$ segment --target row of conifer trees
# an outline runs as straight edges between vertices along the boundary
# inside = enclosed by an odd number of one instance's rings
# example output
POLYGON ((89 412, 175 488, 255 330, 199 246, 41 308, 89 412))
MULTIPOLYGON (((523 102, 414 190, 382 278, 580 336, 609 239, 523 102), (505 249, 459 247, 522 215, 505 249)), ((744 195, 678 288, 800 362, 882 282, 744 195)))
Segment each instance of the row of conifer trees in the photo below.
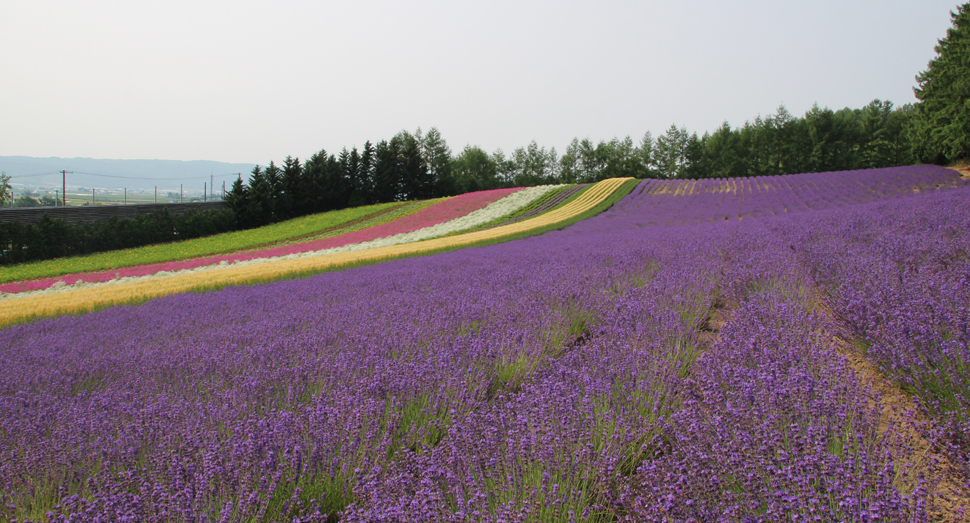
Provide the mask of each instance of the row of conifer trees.
POLYGON ((598 142, 574 139, 560 157, 555 148, 540 147, 535 141, 506 155, 501 149, 489 154, 477 146, 468 146, 455 155, 435 127, 426 133, 402 131, 390 139, 332 153, 322 150, 304 161, 288 156, 280 166, 271 161, 267 167, 256 167, 245 182, 240 176, 226 197, 241 227, 252 227, 311 213, 375 203, 430 198, 501 187, 567 183, 587 183, 613 177, 664 178, 746 177, 910 165, 926 156, 913 140, 914 105, 895 108, 891 102, 876 100, 863 108, 834 110, 815 106, 799 118, 780 107, 776 113, 733 129, 726 123, 713 132, 699 136, 675 125, 656 138, 648 131, 637 144, 629 137, 598 142))

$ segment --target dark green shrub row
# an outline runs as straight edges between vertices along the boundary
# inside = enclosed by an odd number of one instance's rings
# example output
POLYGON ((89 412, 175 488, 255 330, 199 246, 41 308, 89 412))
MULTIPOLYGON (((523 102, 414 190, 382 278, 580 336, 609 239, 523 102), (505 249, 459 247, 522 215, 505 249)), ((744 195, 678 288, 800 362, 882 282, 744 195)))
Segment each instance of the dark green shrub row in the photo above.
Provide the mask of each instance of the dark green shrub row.
POLYGON ((235 215, 230 209, 191 212, 173 216, 166 207, 161 214, 140 214, 133 218, 113 218, 92 223, 80 223, 72 224, 63 219, 52 219, 45 213, 38 224, 27 224, 17 221, 0 222, 0 264, 11 264, 85 254, 195 238, 234 230, 238 227, 235 215))

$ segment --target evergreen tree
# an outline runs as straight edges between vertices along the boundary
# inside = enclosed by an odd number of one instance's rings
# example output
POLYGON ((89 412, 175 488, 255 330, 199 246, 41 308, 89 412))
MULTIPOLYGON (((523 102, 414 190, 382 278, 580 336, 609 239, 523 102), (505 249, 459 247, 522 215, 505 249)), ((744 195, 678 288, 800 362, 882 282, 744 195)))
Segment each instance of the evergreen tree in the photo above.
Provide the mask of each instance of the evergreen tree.
POLYGON ((363 182, 361 164, 361 156, 355 146, 349 153, 346 148, 342 149, 338 162, 340 163, 349 192, 346 207, 357 207, 367 204, 367 188, 363 182))
POLYGON ((681 177, 695 179, 707 177, 710 170, 708 160, 704 153, 705 149, 704 141, 707 137, 706 133, 703 138, 698 138, 697 134, 693 133, 688 139, 684 148, 685 166, 681 177))
POLYGON ((274 191, 268 168, 265 172, 257 164, 252 171, 249 181, 248 199, 246 197, 246 206, 239 220, 243 227, 249 228, 264 225, 272 222, 275 209, 275 202, 274 191))
POLYGON ((374 147, 368 139, 364 145, 360 157, 360 164, 358 172, 358 190, 365 204, 374 203, 373 197, 374 185, 374 165, 376 160, 374 147))
POLYGON ((905 104, 890 113, 885 123, 885 139, 889 144, 884 166, 891 166, 910 165, 918 161, 913 155, 913 131, 916 115, 916 107, 912 104, 905 104))
POLYGON ((243 184, 241 175, 233 183, 230 189, 226 194, 225 199, 227 205, 234 213, 240 221, 243 214, 248 206, 249 191, 247 186, 243 184))
POLYGON ((599 179, 603 179, 619 177, 643 177, 645 172, 640 169, 638 153, 631 138, 627 136, 622 140, 614 138, 608 142, 602 141, 596 147, 597 154, 604 166, 599 175, 599 179))
POLYGON ((327 157, 323 168, 322 185, 323 189, 322 200, 322 211, 341 209, 346 207, 351 193, 351 188, 345 174, 345 169, 338 159, 332 154, 327 157))
POLYGON ((403 200, 417 200, 429 198, 433 195, 434 184, 428 173, 428 169, 421 151, 420 128, 415 136, 402 130, 392 141, 398 140, 400 144, 400 187, 403 200))
POLYGON ((554 183, 557 177, 558 163, 558 156, 554 148, 548 151, 543 147, 539 146, 534 139, 526 148, 518 148, 513 152, 511 159, 515 166, 512 178, 512 184, 516 186, 533 186, 554 183))
POLYGON ((722 178, 741 176, 745 173, 746 169, 743 159, 744 152, 740 139, 740 133, 732 130, 728 122, 724 122, 716 131, 704 140, 704 154, 708 164, 708 169, 703 177, 722 178))
POLYGON ((591 183, 598 180, 603 167, 603 163, 597 154, 595 147, 590 139, 586 138, 579 142, 579 146, 577 151, 578 155, 580 170, 578 181, 582 183, 591 183))
POLYGON ((579 140, 575 137, 567 147, 560 159, 559 171, 561 183, 576 183, 580 176, 579 153, 579 140))
POLYGON ((672 124, 665 134, 658 137, 656 141, 654 155, 655 167, 661 178, 682 178, 686 163, 686 149, 689 137, 685 128, 678 128, 672 124))
POLYGON ((292 217, 301 215, 300 194, 300 184, 302 176, 302 166, 298 158, 293 158, 288 155, 283 164, 281 179, 281 189, 280 196, 277 202, 277 212, 280 219, 287 219, 292 217))
POLYGON ((654 154, 655 142, 651 132, 647 131, 642 138, 639 146, 636 151, 637 171, 641 173, 643 178, 657 178, 660 174, 654 167, 654 154))
POLYGON ((309 157, 304 165, 303 173, 303 177, 306 194, 306 212, 310 213, 315 212, 322 212, 325 208, 325 185, 326 167, 328 156, 327 151, 323 149, 309 157))
POLYGON ((430 179, 434 186, 434 196, 450 196, 456 194, 456 186, 451 169, 451 150, 436 127, 432 127, 424 137, 421 146, 430 179))
POLYGON ((820 109, 816 103, 805 115, 804 124, 807 132, 808 142, 805 150, 807 163, 805 167, 805 172, 819 172, 834 171, 854 168, 847 164, 848 149, 853 145, 847 141, 849 137, 844 128, 844 118, 829 108, 820 109))
POLYGON ((970 2, 959 6, 956 12, 950 12, 952 26, 945 37, 939 40, 935 50, 937 54, 929 63, 927 69, 916 77, 918 85, 914 90, 916 98, 921 101, 916 104, 917 116, 914 127, 916 155, 921 162, 943 163, 970 159, 970 2))
POLYGON ((872 102, 865 107, 855 112, 859 119, 862 127, 863 139, 862 148, 860 152, 860 168, 878 168, 890 166, 892 157, 892 143, 889 134, 891 130, 888 126, 893 110, 891 101, 883 102, 877 99, 872 102))
POLYGON ((379 142, 375 149, 375 155, 372 198, 375 203, 385 203, 400 200, 400 141, 392 139, 390 142, 386 141, 379 142))

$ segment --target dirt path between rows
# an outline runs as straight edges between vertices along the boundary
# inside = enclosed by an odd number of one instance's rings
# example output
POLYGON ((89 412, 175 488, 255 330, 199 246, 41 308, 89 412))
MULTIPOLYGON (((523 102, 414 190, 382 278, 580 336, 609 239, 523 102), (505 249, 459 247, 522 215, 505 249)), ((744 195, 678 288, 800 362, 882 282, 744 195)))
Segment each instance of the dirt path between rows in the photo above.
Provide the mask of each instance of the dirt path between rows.
MULTIPOLYGON (((917 472, 925 472, 931 500, 930 521, 946 523, 970 522, 970 493, 961 478, 961 474, 925 435, 933 422, 917 413, 913 397, 885 377, 875 364, 870 361, 852 342, 845 321, 825 302, 816 295, 812 304, 815 309, 824 312, 838 331, 831 334, 837 353, 844 357, 855 375, 862 390, 867 391, 870 406, 882 409, 877 431, 883 437, 891 427, 894 433, 889 436, 898 438, 896 449, 898 453, 897 467, 910 460, 917 472)), ((723 327, 733 316, 733 311, 739 307, 740 303, 727 303, 719 299, 713 304, 698 340, 707 348, 713 347, 723 327)), ((913 479, 901 478, 897 486, 902 491, 915 487, 913 479)))
POLYGON ((951 166, 949 168, 959 173, 962 178, 966 179, 970 179, 970 164, 965 163, 963 164, 959 164, 951 166))
MULTIPOLYGON (((932 421, 917 412, 913 397, 887 378, 872 361, 865 356, 857 344, 853 344, 846 323, 827 303, 816 297, 814 306, 827 314, 841 331, 833 336, 837 352, 846 359, 863 389, 868 389, 870 406, 878 406, 882 409, 877 431, 882 437, 891 426, 900 439, 898 451, 910 456, 917 456, 913 466, 926 472, 932 500, 931 521, 953 523, 970 521, 970 492, 961 480, 959 471, 924 435, 928 433, 932 421)), ((913 488, 912 481, 904 481, 902 487, 913 488)), ((906 462, 906 456, 899 456, 898 465, 906 462)))

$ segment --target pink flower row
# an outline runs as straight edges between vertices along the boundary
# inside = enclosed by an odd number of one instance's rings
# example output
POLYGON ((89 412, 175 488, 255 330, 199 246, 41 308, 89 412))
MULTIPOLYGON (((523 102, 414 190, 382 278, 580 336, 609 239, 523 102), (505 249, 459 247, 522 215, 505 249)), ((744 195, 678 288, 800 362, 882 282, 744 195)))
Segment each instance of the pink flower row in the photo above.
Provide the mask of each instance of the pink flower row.
POLYGON ((231 263, 259 258, 274 257, 333 248, 387 237, 414 231, 449 221, 482 208, 520 189, 512 188, 468 193, 436 203, 418 212, 380 225, 334 237, 315 240, 302 243, 224 255, 143 265, 103 271, 77 273, 55 277, 0 285, 0 292, 15 293, 46 289, 59 282, 70 285, 79 282, 104 282, 124 277, 145 276, 165 271, 175 271, 199 268, 224 262, 231 263))

